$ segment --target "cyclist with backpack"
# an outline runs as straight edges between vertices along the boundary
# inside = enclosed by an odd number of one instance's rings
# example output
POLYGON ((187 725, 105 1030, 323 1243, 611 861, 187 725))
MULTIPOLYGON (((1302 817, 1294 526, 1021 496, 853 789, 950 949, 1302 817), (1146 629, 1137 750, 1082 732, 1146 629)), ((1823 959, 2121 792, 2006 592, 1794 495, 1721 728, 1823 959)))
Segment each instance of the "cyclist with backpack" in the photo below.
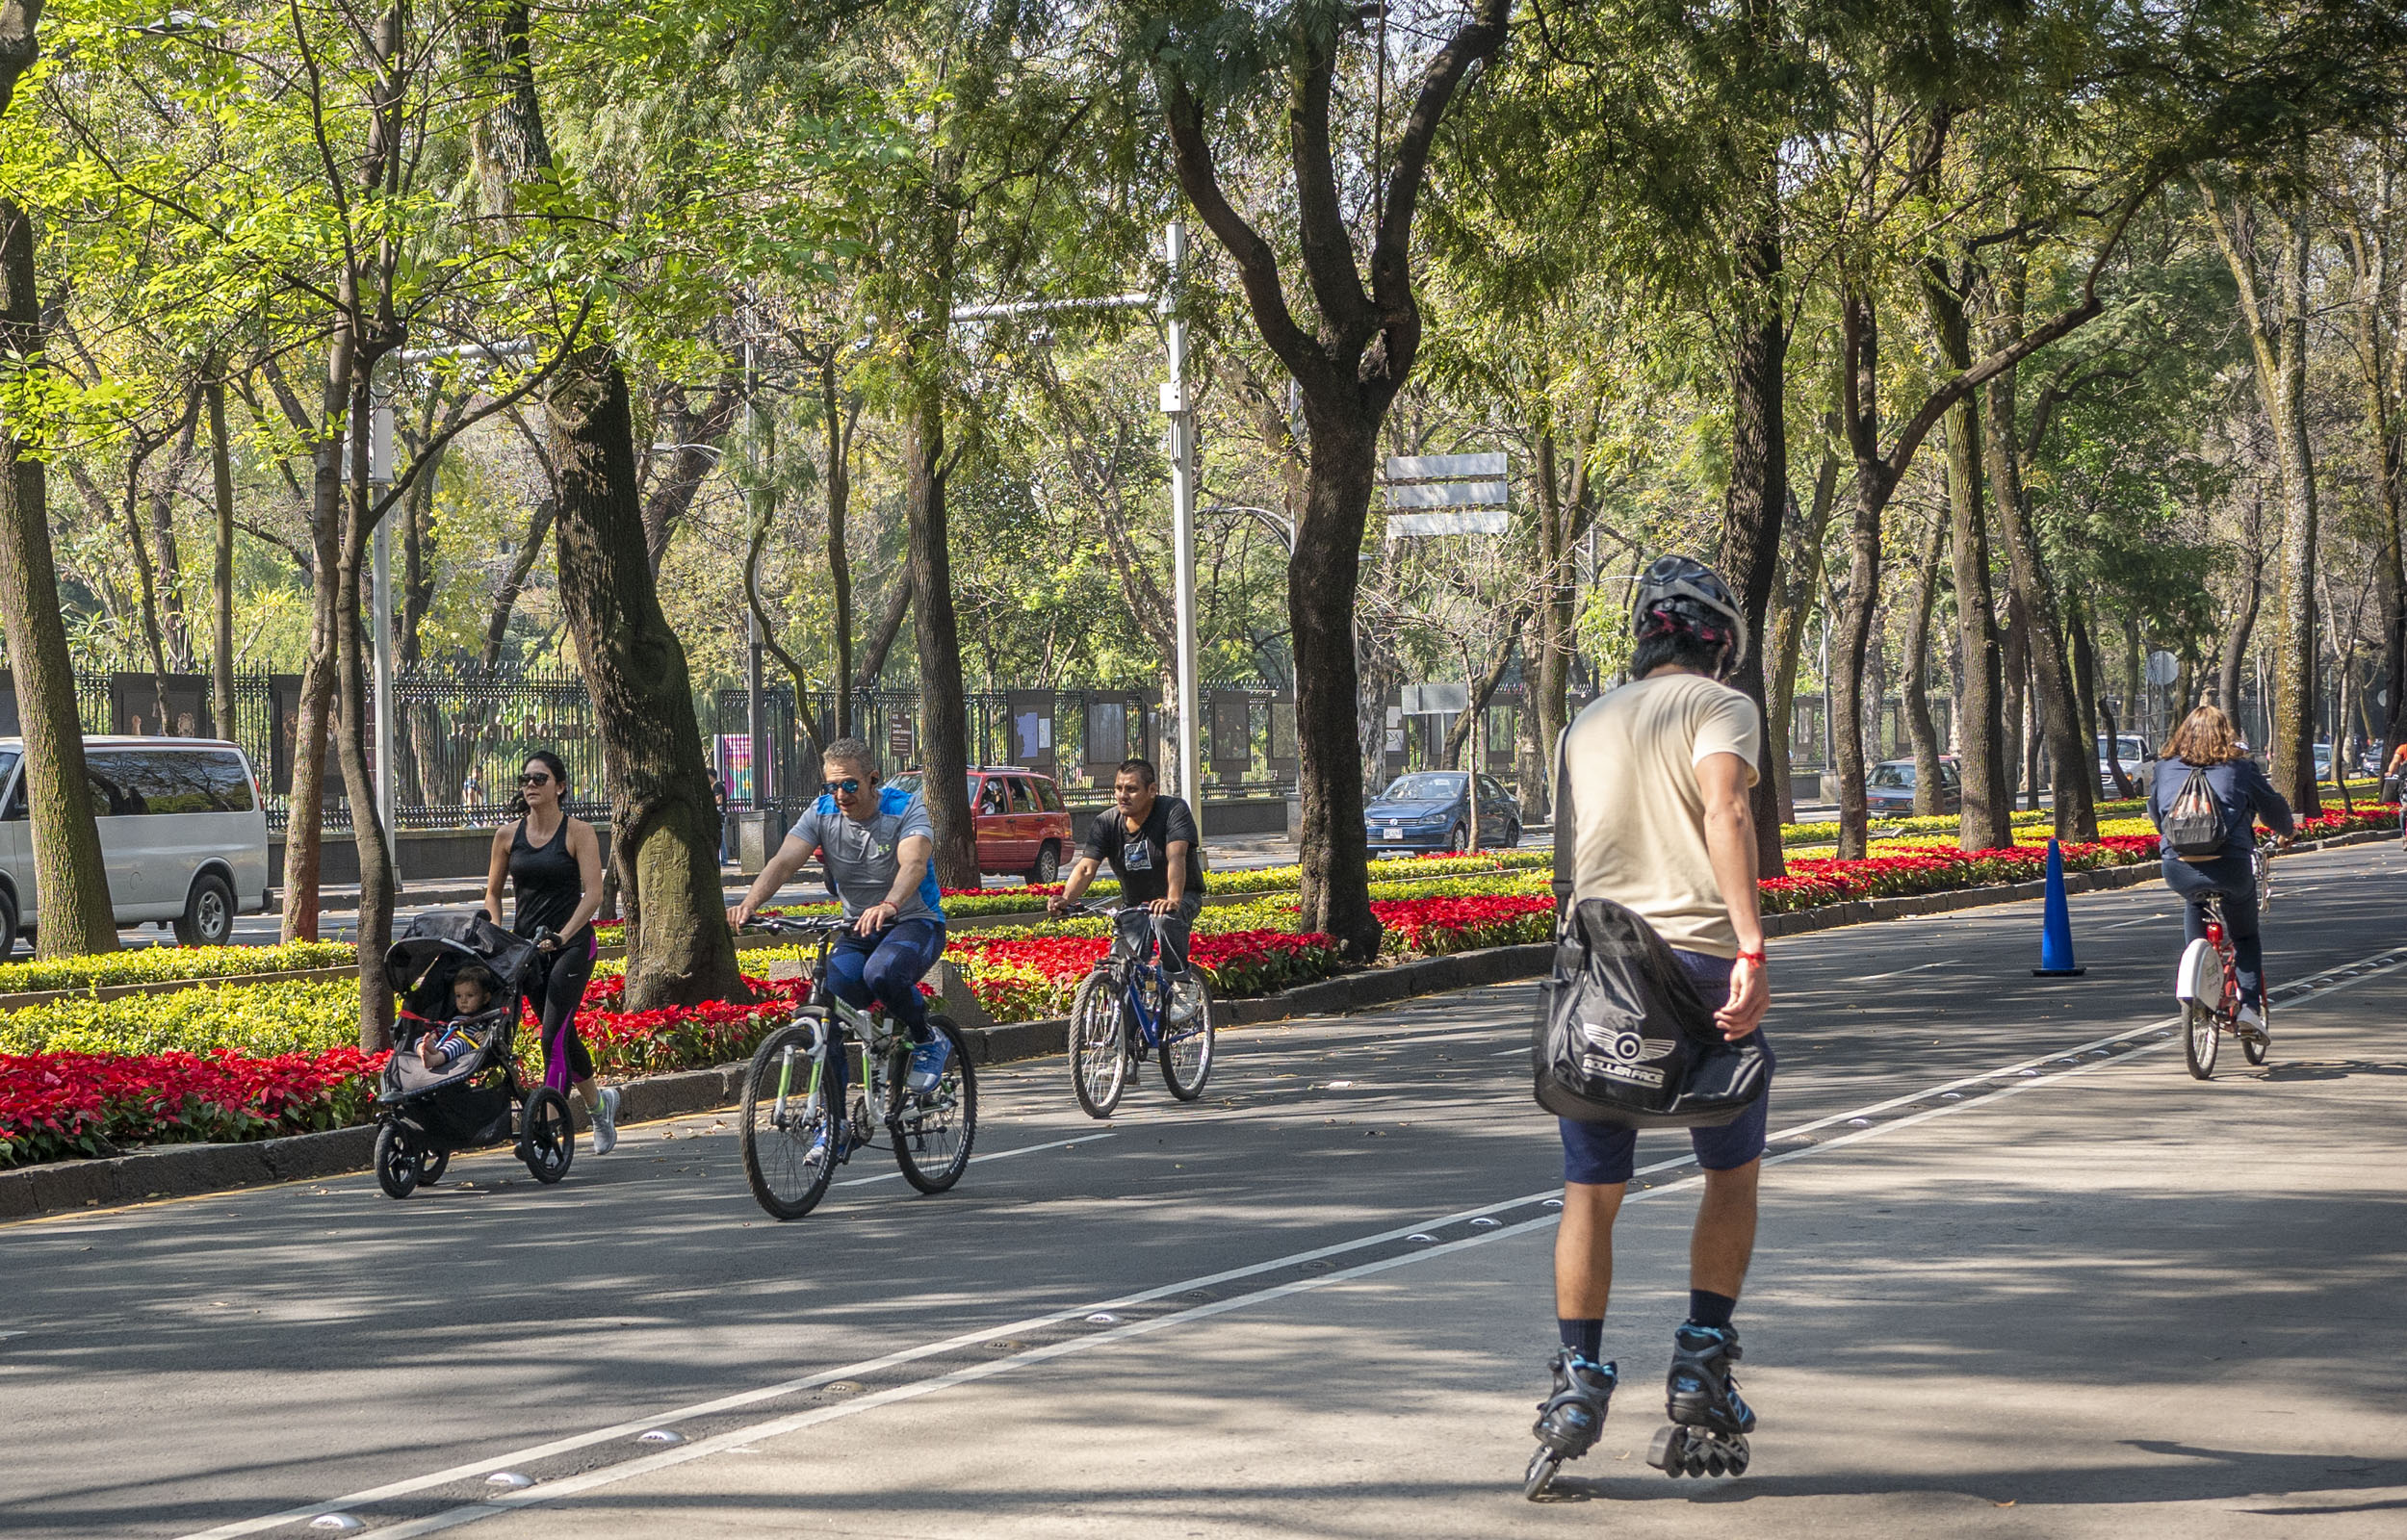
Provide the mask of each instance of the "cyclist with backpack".
POLYGON ((2295 828, 2292 809, 2241 747, 2231 720, 2217 706, 2200 705, 2179 726, 2167 746, 2149 798, 2149 813, 2161 837, 2164 881, 2185 899, 2185 937, 2193 941, 2205 934, 2204 903, 2218 894, 2233 947, 2235 971, 2241 995, 2237 1021, 2242 1033, 2265 1030, 2263 951, 2253 862, 2254 826, 2259 817, 2288 845, 2295 828))
MULTIPOLYGON (((1649 566, 1633 595, 1631 681, 1594 701, 1566 729, 1558 748, 1557 889, 1575 919, 1584 901, 1600 898, 1638 917, 1646 948, 1687 978, 1682 989, 1730 1043, 1753 1035, 1770 1002, 1748 788, 1756 780, 1761 713, 1747 696, 1721 681, 1745 655, 1747 631, 1737 599, 1710 567, 1671 554, 1649 566)), ((1706 1469, 1684 1455, 1708 1444, 1730 1457, 1711 1470, 1744 1470, 1744 1435, 1756 1424, 1729 1372, 1741 1353, 1732 1317, 1754 1242, 1771 1061, 1764 1047, 1757 1093, 1736 1119, 1689 1129, 1705 1184, 1692 1245, 1689 1319, 1674 1332, 1665 1429, 1650 1459, 1670 1474, 1706 1469)), ((1555 1384, 1534 1429, 1540 1445, 1523 1491, 1540 1499, 1559 1463, 1584 1455, 1599 1435, 1618 1371, 1600 1351, 1613 1270, 1613 1228, 1634 1168, 1636 1126, 1561 1117, 1566 1184, 1553 1261, 1560 1349, 1550 1364, 1555 1384)), ((1649 1046, 1633 1031, 1598 1055, 1641 1075, 1649 1046)))

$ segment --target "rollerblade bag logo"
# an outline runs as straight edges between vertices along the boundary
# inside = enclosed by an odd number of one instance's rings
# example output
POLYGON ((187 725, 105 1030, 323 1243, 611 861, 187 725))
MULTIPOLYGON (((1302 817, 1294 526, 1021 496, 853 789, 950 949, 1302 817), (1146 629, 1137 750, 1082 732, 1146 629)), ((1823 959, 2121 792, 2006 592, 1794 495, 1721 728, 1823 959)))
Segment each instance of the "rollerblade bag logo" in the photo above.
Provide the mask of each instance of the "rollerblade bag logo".
POLYGON ((1585 1020, 1579 1024, 1586 1046, 1581 1061, 1586 1073, 1654 1088, 1662 1087, 1666 1079, 1663 1069, 1649 1066, 1644 1061, 1664 1059, 1677 1046, 1669 1040, 1647 1040, 1639 1031, 1585 1020))

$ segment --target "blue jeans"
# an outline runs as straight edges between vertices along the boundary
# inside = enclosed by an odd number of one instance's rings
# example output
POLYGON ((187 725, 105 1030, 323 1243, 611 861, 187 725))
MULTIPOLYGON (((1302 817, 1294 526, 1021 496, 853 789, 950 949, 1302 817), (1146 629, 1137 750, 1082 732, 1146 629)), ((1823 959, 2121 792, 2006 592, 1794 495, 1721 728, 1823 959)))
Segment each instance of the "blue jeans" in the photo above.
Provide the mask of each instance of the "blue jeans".
POLYGON ((2227 931, 2234 952, 2235 972, 2242 1002, 2264 1004, 2263 949, 2252 861, 2247 856, 2228 855, 2205 862, 2190 862, 2169 854, 2162 860, 2165 883, 2185 900, 2185 940, 2196 940, 2205 935, 2204 900, 2211 894, 2219 894, 2227 931))
MULTIPOLYGON (((838 937, 828 960, 828 985, 837 998, 858 1009, 867 1009, 873 999, 905 1026, 914 1043, 927 1040, 925 997, 919 991, 919 981, 944 953, 945 926, 937 920, 919 919, 899 922, 869 937, 849 930, 838 937)), ((834 1120, 841 1121, 849 1065, 849 1052, 833 1043, 827 1058, 826 1104, 834 1120)))
MULTIPOLYGON (((1635 1169, 1636 1129, 1559 1119, 1565 1153, 1565 1179, 1567 1183, 1607 1186, 1627 1184, 1635 1169)), ((1769 1086, 1774 1065, 1771 1045, 1758 1026, 1756 1035, 1766 1056, 1766 1090, 1743 1115, 1728 1124, 1689 1129, 1697 1164, 1706 1170, 1729 1170, 1745 1167, 1761 1156, 1767 1142, 1769 1086)), ((1719 1009, 1726 1000, 1734 961, 1675 948, 1672 952, 1708 1008, 1719 1009)))

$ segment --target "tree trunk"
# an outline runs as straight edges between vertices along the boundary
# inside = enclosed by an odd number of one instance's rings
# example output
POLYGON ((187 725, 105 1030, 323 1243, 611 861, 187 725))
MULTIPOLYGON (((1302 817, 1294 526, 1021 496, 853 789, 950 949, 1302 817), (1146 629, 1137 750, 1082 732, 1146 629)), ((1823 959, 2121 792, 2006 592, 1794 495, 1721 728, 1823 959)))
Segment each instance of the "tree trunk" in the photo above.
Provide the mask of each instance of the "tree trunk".
POLYGON ((2391 307, 2396 300, 2394 173, 2387 161, 2377 173, 2377 203, 2370 228, 2359 228, 2352 244, 2359 282, 2357 345, 2365 392, 2365 419, 2376 473, 2379 524, 2375 538, 2375 594, 2379 648, 2377 710, 2370 714, 2378 725, 2379 765, 2386 770, 2398 744, 2407 738, 2407 550, 2402 550, 2402 476, 2407 475, 2407 425, 2398 409, 2392 350, 2394 341, 2391 307))
MULTIPOLYGON (((2010 847, 2012 804, 2001 709, 2001 666, 1985 515, 1981 494, 1981 446, 1977 394, 1967 392, 1949 409, 1945 419, 1948 497, 1952 522, 1958 648, 1962 665, 1962 688, 1955 703, 1961 796, 1959 846, 1966 851, 2010 847)), ((1965 310, 1970 281, 1953 282, 1936 263, 1926 267, 1923 286, 1942 361, 1949 372, 1959 374, 1973 368, 1972 337, 1965 310)))
MULTIPOLYGON (((2064 841, 2096 840, 2094 739, 2087 725, 2088 683, 2076 687, 2064 631, 2020 470, 2021 450, 2017 438, 2016 372, 2006 370, 1985 386, 1984 458, 2007 552, 2009 591, 2025 617, 2036 712, 2048 748, 2056 836, 2064 841)), ((2017 266, 2001 286, 1998 324, 2015 334, 2021 329, 2022 272, 2017 266)))
POLYGON ((1781 822, 1795 822, 1788 744, 1793 731, 1795 687, 1802 652, 1802 638, 1821 585, 1824 543, 1836 494, 1839 464, 1836 454, 1825 451, 1816 474, 1812 507, 1802 529, 1791 531, 1785 591, 1766 642, 1772 673, 1768 687, 1768 734, 1777 768, 1781 822))
MULTIPOLYGON (((194 455, 202 387, 196 383, 190 391, 165 475, 154 486, 149 497, 149 522, 158 583, 161 629, 166 648, 168 669, 175 673, 188 675, 194 667, 191 632, 187 614, 180 552, 173 523, 173 500, 194 455)), ((163 724, 162 732, 172 732, 172 724, 163 724)))
MULTIPOLYGON (((38 926, 37 950, 43 959, 114 951, 117 943, 112 898, 86 776, 83 738, 48 524, 45 463, 25 450, 0 413, 0 610, 17 699, 35 863, 36 902, 18 922, 38 926)), ((31 218, 11 200, 0 197, 0 352, 39 366, 44 341, 35 265, 36 235, 31 218)), ((0 108, 19 66, 0 52, 0 108)), ((31 18, 23 35, 30 64, 31 18)))
MULTIPOLYGON (((359 1047, 369 1053, 391 1048, 394 998, 381 960, 391 944, 396 885, 391 849, 375 791, 370 739, 375 707, 367 681, 368 637, 362 616, 363 573, 373 537, 372 507, 376 489, 369 482, 368 444, 365 435, 353 435, 349 447, 350 465, 349 507, 336 571, 336 661, 341 725, 337 750, 349 808, 360 884, 355 937, 358 951, 359 1047)), ((350 406, 350 420, 365 423, 371 410, 370 383, 375 355, 361 353, 350 406)))
POLYGON ((515 555, 510 569, 494 599, 484 633, 481 661, 488 670, 498 665, 505 642, 508 620, 544 545, 557 512, 557 502, 551 497, 540 500, 531 518, 527 535, 515 555))
POLYGON ((827 551, 835 637, 835 735, 853 736, 859 730, 854 720, 853 642, 854 619, 846 525, 849 500, 849 446, 859 408, 840 417, 835 347, 831 346, 822 362, 821 382, 826 442, 827 551))
POLYGON ((718 856, 719 829, 684 647, 660 608, 646 548, 627 385, 613 353, 597 346, 564 363, 548 399, 549 435, 560 476, 557 550, 559 599, 592 699, 613 798, 611 857, 628 914, 627 1009, 639 1011, 741 996, 743 988, 728 926, 718 856))
MULTIPOLYGON (((607 345, 586 346, 563 362, 545 401, 550 457, 558 470, 557 557, 559 599, 592 699, 613 798, 611 857, 627 916, 626 1006, 635 1011, 735 997, 743 991, 725 909, 718 855, 719 829, 684 647, 660 608, 648 548, 628 388, 614 352, 607 345)), ((478 129, 487 208, 513 208, 516 187, 548 172, 552 164, 530 58, 525 7, 505 7, 477 39, 497 88, 478 129)))
POLYGON ((2074 678, 2082 744, 2088 750, 2081 770, 2088 784, 2096 786, 2102 770, 2099 761, 2100 723, 2095 658, 2083 607, 2077 600, 2067 603, 2072 674, 2074 678))
POLYGON ((1895 481, 1889 466, 1877 451, 1877 321, 1870 297, 1851 292, 1841 302, 1847 352, 1843 370, 1849 434, 1857 461, 1847 598, 1839 622, 1839 644, 1826 688, 1832 723, 1834 770, 1838 779, 1841 831, 1836 853, 1840 859, 1863 859, 1868 853, 1863 683, 1878 592, 1881 560, 1881 515, 1895 481))
POLYGON ((905 426, 905 500, 912 588, 919 600, 916 632, 920 680, 922 789, 935 832, 935 862, 941 885, 954 888, 976 888, 980 884, 973 821, 967 798, 969 753, 965 684, 960 656, 957 620, 950 590, 944 409, 929 386, 909 406, 905 426))
POLYGON ((2006 607, 2007 619, 2003 637, 2002 671, 2002 713, 2012 768, 2008 788, 2009 803, 2016 792, 2027 796, 2026 808, 2036 808, 2037 777, 2031 773, 2026 711, 2030 658, 2028 619, 2025 610, 2009 587, 2006 607))
POLYGON ((886 611, 871 635, 868 646, 862 656, 854 681, 856 691, 866 692, 875 688, 884 671, 887 659, 910 609, 913 587, 912 573, 907 565, 893 578, 886 611))
MULTIPOLYGON (((1721 557, 1721 573, 1743 603, 1750 644, 1729 682, 1756 704, 1763 738, 1755 762, 1760 772, 1751 795, 1759 872, 1764 878, 1785 875, 1780 808, 1785 796, 1785 755, 1774 753, 1766 667, 1767 615, 1778 573, 1783 517, 1788 501, 1784 395, 1788 335, 1780 287, 1782 250, 1776 232, 1764 226, 1739 237, 1741 310, 1729 372, 1733 407, 1730 477, 1726 491, 1721 557)), ((1760 202, 1777 199, 1773 174, 1767 174, 1752 192, 1760 202)))
POLYGON ((1358 962, 1375 956, 1382 928, 1369 910, 1362 773, 1357 717, 1358 678, 1351 598, 1357 591, 1360 547, 1377 466, 1377 422, 1346 421, 1317 407, 1307 396, 1311 449, 1305 518, 1300 522, 1288 587, 1295 664, 1303 823, 1299 929, 1336 937, 1358 962), (1343 611, 1322 601, 1333 592, 1350 596, 1343 611))
POLYGON ((1936 598, 1938 563, 1949 533, 1946 519, 1932 518, 1915 565, 1915 587, 1904 640, 1902 696, 1916 768, 1914 809, 1916 816, 1932 816, 1944 813, 1940 775, 1941 749, 1929 706, 1928 690, 1930 623, 1936 598))
POLYGON ((2315 602, 2318 508, 2307 413, 2311 228, 2304 207, 2292 207, 2286 218, 2239 200, 2228 213, 2210 190, 2205 207, 2236 284, 2255 366, 2255 378, 2275 449, 2285 510, 2275 580, 2270 781, 2302 817, 2320 811, 2314 764, 2317 654, 2315 602), (2259 273, 2259 226, 2280 244, 2268 281, 2259 273))
POLYGON ((337 682, 336 653, 339 646, 337 608, 344 473, 341 461, 343 418, 349 398, 353 356, 350 333, 339 327, 330 343, 314 453, 310 535, 313 552, 312 624, 297 717, 288 811, 282 940, 319 938, 325 757, 331 732, 337 682))
MULTIPOLYGON (((1484 672, 1473 681, 1467 710, 1458 714, 1445 741, 1442 757, 1447 767, 1483 773, 1487 770, 1485 734, 1476 733, 1475 727, 1488 708, 1515 653, 1518 635, 1533 607, 1525 604, 1514 609, 1505 629, 1506 640, 1484 672), (1477 743, 1467 767, 1463 761, 1466 745, 1477 743)), ((1476 824, 1477 798, 1472 799, 1472 814, 1476 824)))
POLYGON ((213 374, 206 387, 216 526, 212 576, 212 712, 220 737, 237 738, 234 695, 233 578, 234 496, 224 407, 224 381, 213 374))
POLYGON ((2261 599, 2265 559, 2262 538, 2262 493, 2251 497, 2243 517, 2244 578, 2232 612, 2232 622, 2223 642, 2217 683, 2217 703, 2235 724, 2240 723, 2240 683, 2261 599))

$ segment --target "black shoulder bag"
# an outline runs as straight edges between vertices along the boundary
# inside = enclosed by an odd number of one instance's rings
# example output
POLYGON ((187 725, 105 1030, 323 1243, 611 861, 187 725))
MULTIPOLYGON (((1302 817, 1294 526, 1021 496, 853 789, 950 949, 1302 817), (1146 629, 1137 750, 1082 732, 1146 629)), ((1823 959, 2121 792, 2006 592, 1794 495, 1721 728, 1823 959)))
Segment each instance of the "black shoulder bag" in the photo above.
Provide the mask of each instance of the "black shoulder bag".
POLYGON ((1672 951, 1640 915, 1604 898, 1571 902, 1575 826, 1566 758, 1567 726, 1555 750, 1554 889, 1560 908, 1552 974, 1544 983, 1531 1049, 1536 1100, 1550 1113, 1578 1121, 1635 1128, 1715 1126, 1734 1121, 1763 1094, 1767 1061, 1757 1034, 1728 1042, 1672 951))

